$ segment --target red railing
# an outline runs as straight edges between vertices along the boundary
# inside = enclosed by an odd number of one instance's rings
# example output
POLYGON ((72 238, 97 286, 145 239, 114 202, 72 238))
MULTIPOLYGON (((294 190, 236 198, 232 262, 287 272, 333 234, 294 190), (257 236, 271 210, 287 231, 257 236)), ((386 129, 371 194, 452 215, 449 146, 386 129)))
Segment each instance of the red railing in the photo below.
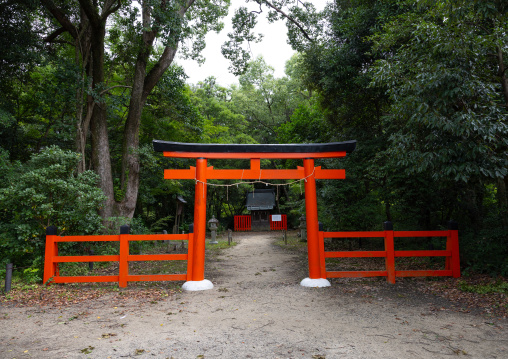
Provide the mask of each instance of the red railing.
POLYGON ((237 231, 250 231, 251 229, 251 216, 249 215, 235 215, 234 218, 234 230, 237 231))
POLYGON ((386 276, 389 283, 395 283, 396 277, 441 276, 452 276, 456 278, 460 277, 460 267, 459 250, 458 231, 456 228, 440 231, 394 231, 391 229, 375 232, 319 232, 320 256, 320 270, 324 278, 369 277, 382 276, 386 276), (343 251, 325 252, 324 243, 324 238, 384 238, 385 251, 343 251), (373 271, 326 271, 326 258, 371 258, 374 257, 385 258, 385 270, 373 271), (446 237, 446 250, 415 250, 395 251, 394 246, 394 238, 400 238, 403 237, 409 238, 414 237, 446 237), (399 257, 446 257, 445 264, 445 268, 441 270, 397 270, 395 264, 395 258, 399 257))
POLYGON ((119 287, 126 287, 128 281, 181 281, 190 280, 192 273, 192 256, 193 246, 192 242, 193 234, 167 234, 145 235, 132 235, 128 234, 128 226, 122 226, 120 235, 76 236, 57 236, 55 227, 47 227, 44 272, 44 283, 49 284, 50 282, 59 283, 100 282, 118 282, 119 287), (113 255, 63 256, 58 256, 58 242, 107 242, 120 242, 119 255, 113 255), (152 241, 154 240, 188 240, 188 249, 187 254, 165 254, 143 255, 129 255, 129 241, 152 241), (118 275, 100 276, 60 276, 58 266, 59 263, 68 263, 71 262, 119 262, 119 270, 118 275), (129 261, 159 261, 162 260, 187 260, 187 274, 136 275, 129 275, 129 261))
POLYGON ((287 230, 287 216, 284 214, 280 215, 270 215, 270 230, 287 230), (278 221, 273 221, 274 217, 276 218, 274 219, 281 219, 278 221))

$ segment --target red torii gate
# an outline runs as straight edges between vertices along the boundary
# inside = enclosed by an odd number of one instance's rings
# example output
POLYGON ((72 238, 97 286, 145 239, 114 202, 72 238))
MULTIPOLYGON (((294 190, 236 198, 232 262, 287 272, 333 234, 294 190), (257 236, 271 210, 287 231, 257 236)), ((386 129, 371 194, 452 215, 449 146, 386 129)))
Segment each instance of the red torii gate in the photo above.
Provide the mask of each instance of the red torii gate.
POLYGON ((164 179, 182 179, 195 180, 195 194, 194 227, 191 280, 183 284, 183 289, 191 291, 213 289, 213 284, 204 278, 206 215, 207 180, 212 179, 229 180, 233 179, 260 180, 284 179, 289 180, 305 180, 305 192, 309 277, 302 280, 301 286, 322 287, 331 285, 326 278, 326 270, 320 266, 319 231, 315 179, 345 179, 345 170, 339 169, 323 169, 314 165, 314 158, 335 158, 344 157, 355 149, 356 141, 337 142, 322 144, 207 144, 185 143, 153 140, 154 151, 163 152, 164 157, 185 158, 196 158, 196 166, 183 170, 164 170, 164 179), (207 166, 207 159, 250 159, 250 169, 216 169, 207 166), (303 166, 296 169, 261 169, 260 159, 303 159, 303 166))

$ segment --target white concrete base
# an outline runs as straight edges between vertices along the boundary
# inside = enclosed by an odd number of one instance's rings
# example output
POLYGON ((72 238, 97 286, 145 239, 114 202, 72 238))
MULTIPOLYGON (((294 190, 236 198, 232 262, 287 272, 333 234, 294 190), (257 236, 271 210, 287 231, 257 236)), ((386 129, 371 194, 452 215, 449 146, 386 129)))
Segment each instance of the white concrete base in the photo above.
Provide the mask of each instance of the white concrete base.
POLYGON ((301 286, 306 287, 313 287, 311 288, 320 287, 327 287, 331 286, 330 282, 328 280, 324 278, 314 279, 308 278, 304 278, 300 283, 301 286))
POLYGON ((208 280, 205 279, 201 281, 188 281, 183 284, 182 289, 186 291, 200 291, 212 289, 214 287, 212 282, 208 280))

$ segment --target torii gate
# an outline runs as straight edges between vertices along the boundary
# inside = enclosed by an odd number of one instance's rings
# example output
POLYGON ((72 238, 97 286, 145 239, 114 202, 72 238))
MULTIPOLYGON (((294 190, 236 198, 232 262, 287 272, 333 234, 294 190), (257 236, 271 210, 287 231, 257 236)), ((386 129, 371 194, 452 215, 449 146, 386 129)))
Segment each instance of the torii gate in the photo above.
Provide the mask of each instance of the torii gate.
POLYGON ((339 142, 320 144, 209 144, 184 143, 153 140, 154 151, 163 152, 164 157, 183 158, 196 158, 196 166, 183 170, 164 170, 164 179, 182 179, 195 180, 195 199, 193 249, 192 254, 192 269, 191 280, 182 285, 184 290, 194 291, 212 289, 214 284, 204 278, 206 215, 207 180, 212 179, 229 180, 233 179, 262 180, 282 179, 305 180, 305 192, 309 277, 302 280, 300 285, 310 287, 322 287, 331 286, 326 277, 326 269, 320 266, 319 230, 315 179, 345 179, 345 170, 339 169, 323 169, 314 165, 314 158, 335 158, 344 157, 355 149, 356 141, 339 142), (303 159, 303 167, 289 170, 261 169, 260 159, 303 159), (250 169, 216 169, 207 166, 207 159, 250 159, 250 169))

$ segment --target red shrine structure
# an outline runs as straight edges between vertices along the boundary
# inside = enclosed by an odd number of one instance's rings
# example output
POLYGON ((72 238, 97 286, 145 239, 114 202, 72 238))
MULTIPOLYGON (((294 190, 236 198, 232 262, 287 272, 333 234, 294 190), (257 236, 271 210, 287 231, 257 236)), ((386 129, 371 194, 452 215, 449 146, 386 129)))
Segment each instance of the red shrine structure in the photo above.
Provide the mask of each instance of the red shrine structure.
POLYGON ((162 153, 167 157, 196 158, 196 166, 189 169, 165 170, 163 178, 195 180, 194 233, 174 234, 131 235, 129 225, 120 226, 120 235, 57 236, 57 227, 47 226, 44 271, 44 283, 118 282, 119 287, 126 287, 129 281, 185 281, 182 289, 192 291, 211 289, 214 285, 204 278, 207 181, 211 179, 263 181, 275 179, 305 181, 306 216, 309 276, 300 282, 303 287, 328 287, 330 283, 327 278, 372 277, 386 277, 388 282, 394 285, 397 277, 447 276, 460 277, 458 224, 454 221, 448 222, 448 230, 430 231, 394 231, 392 222, 383 222, 384 231, 354 232, 329 232, 319 231, 316 191, 316 179, 345 179, 345 171, 340 169, 323 169, 313 163, 316 158, 341 158, 355 149, 356 141, 316 144, 281 144, 269 145, 247 144, 201 144, 169 142, 153 140, 154 150, 162 153), (119 253, 115 255, 92 255, 76 256, 59 254, 58 242, 119 242, 119 253), (162 240, 188 240, 188 254, 130 254, 129 243, 133 241, 157 241, 162 240), (118 262, 118 275, 62 276, 59 271, 59 264, 67 262, 118 262), (187 260, 186 274, 129 274, 129 261, 156 261, 187 260), (384 238, 384 250, 364 251, 325 251, 324 241, 328 238, 384 238), (385 258, 385 269, 364 271, 327 271, 326 258, 371 258, 385 258), (438 237, 446 239, 444 250, 395 250, 394 238, 414 238, 418 237, 438 237), (444 257, 444 269, 419 269, 397 268, 395 259, 403 257, 444 257), (277 159, 303 159, 303 166, 295 169, 262 169, 260 163, 262 158, 277 159), (250 169, 216 169, 208 165, 208 159, 250 159, 250 169))
POLYGON ((182 287, 186 290, 204 290, 213 288, 213 284, 204 278, 206 215, 207 181, 211 179, 230 180, 234 179, 249 180, 271 180, 275 179, 290 180, 305 180, 306 217, 309 273, 309 277, 302 281, 302 286, 317 287, 330 286, 329 281, 321 276, 323 272, 320 267, 319 230, 316 191, 316 179, 345 179, 345 171, 341 169, 323 169, 319 166, 315 167, 314 162, 315 158, 335 158, 344 157, 355 149, 357 141, 352 141, 318 144, 209 144, 183 143, 153 140, 154 151, 162 152, 165 157, 182 158, 196 158, 196 166, 185 169, 165 170, 164 179, 186 179, 195 181, 194 233, 193 240, 192 277, 182 287), (303 159, 303 166, 295 169, 262 169, 260 165, 261 159, 303 159), (208 165, 208 159, 250 159, 250 169, 216 169, 208 165))

